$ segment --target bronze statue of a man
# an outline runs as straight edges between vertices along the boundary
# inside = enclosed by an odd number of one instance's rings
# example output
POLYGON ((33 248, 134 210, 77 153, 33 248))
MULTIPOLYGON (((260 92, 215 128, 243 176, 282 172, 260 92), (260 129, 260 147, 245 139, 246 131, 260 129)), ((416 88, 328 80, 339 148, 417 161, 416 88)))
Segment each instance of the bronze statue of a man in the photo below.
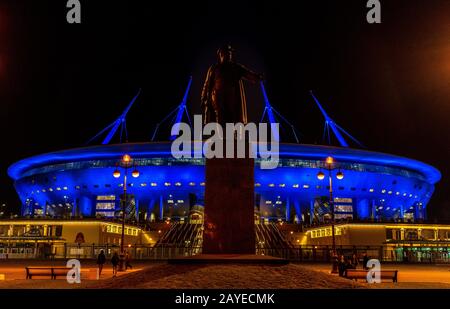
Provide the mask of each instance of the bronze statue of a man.
POLYGON ((234 123, 241 122, 247 124, 247 110, 244 89, 242 79, 254 82, 262 81, 262 75, 254 72, 248 69, 242 65, 234 61, 234 51, 232 47, 228 45, 218 49, 217 53, 218 59, 218 63, 211 66, 208 70, 202 91, 201 100, 204 124, 212 122, 216 122, 222 125, 226 123, 234 123))

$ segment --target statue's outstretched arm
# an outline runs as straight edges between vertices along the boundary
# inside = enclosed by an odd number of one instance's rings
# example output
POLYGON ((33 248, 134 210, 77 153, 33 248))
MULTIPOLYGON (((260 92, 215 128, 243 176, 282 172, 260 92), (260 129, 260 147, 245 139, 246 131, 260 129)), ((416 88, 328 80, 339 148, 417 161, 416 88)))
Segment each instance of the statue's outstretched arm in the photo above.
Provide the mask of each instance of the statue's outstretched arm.
POLYGON ((240 64, 239 65, 239 66, 241 70, 241 77, 252 82, 259 82, 263 80, 263 75, 255 72, 251 70, 240 64))

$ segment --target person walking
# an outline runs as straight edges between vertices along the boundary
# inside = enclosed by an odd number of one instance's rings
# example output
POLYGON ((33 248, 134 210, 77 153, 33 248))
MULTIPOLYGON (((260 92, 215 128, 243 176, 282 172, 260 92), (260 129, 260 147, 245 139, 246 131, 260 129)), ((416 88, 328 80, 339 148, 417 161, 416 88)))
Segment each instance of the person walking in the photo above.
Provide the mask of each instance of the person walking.
POLYGON ((363 258, 363 265, 362 265, 364 270, 367 270, 368 269, 367 264, 368 260, 369 262, 369 256, 368 258, 367 253, 364 253, 363 258))
POLYGON ((113 272, 113 277, 116 277, 117 275, 117 269, 119 262, 119 256, 117 252, 114 252, 114 253, 111 259, 112 266, 113 272))
POLYGON ((131 261, 131 257, 129 253, 126 250, 125 259, 125 270, 129 269, 128 268, 132 269, 131 261))
POLYGON ((106 257, 103 248, 98 255, 97 259, 98 271, 98 277, 100 277, 102 272, 103 267, 106 261, 106 257))
POLYGON ((341 255, 338 264, 338 272, 340 277, 344 277, 345 275, 346 267, 346 263, 344 255, 341 255))
POLYGON ((356 269, 358 265, 359 264, 358 259, 356 254, 353 254, 351 261, 351 265, 353 269, 356 269))

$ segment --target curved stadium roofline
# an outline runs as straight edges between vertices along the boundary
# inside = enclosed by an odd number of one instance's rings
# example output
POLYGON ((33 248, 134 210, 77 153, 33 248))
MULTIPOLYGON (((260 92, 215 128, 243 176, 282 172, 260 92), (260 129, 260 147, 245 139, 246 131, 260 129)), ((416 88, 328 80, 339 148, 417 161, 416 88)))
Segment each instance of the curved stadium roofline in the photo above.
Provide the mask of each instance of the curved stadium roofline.
MULTIPOLYGON (((92 146, 65 150, 37 155, 19 161, 11 165, 8 169, 8 175, 15 180, 20 179, 25 172, 31 169, 48 165, 79 161, 109 159, 119 158, 122 154, 127 153, 136 158, 166 156, 171 156, 171 142, 148 142, 146 143, 130 143, 92 146)), ((441 179, 441 173, 434 167, 419 161, 394 155, 364 150, 320 145, 296 144, 280 143, 280 158, 295 158, 316 159, 321 160, 330 155, 334 157, 337 161, 380 165, 404 169, 420 173, 429 183, 434 184, 441 179)))

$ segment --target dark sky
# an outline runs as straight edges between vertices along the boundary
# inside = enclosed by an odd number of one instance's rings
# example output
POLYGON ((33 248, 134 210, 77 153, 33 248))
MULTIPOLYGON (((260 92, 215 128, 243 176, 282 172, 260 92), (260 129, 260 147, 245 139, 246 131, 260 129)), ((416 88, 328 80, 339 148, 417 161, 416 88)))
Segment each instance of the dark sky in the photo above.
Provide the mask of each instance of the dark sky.
MULTIPOLYGON (((6 173, 7 166, 19 159, 39 153, 80 146, 118 116, 140 87, 144 91, 127 118, 131 141, 148 141, 157 122, 179 103, 190 74, 194 80, 188 106, 192 114, 199 111, 199 92, 207 67, 214 62, 217 47, 230 41, 237 50, 237 60, 254 70, 265 73, 267 91, 273 105, 293 123, 302 134, 302 143, 321 143, 323 119, 308 94, 313 89, 331 116, 370 149, 414 158, 433 165, 444 174, 429 205, 429 218, 450 219, 450 203, 448 198, 450 143, 449 125, 450 105, 450 1, 391 1, 381 0, 382 24, 366 23, 366 0, 344 1, 244 1, 116 1, 82 0, 82 21, 80 25, 66 23, 66 0, 29 1, 15 0, 0 0, 0 127, 2 139, 0 170, 0 202, 7 202, 11 207, 18 204, 12 184, 6 173)), ((257 87, 249 85, 247 89, 251 119, 257 121, 261 114, 263 101, 257 87)))

